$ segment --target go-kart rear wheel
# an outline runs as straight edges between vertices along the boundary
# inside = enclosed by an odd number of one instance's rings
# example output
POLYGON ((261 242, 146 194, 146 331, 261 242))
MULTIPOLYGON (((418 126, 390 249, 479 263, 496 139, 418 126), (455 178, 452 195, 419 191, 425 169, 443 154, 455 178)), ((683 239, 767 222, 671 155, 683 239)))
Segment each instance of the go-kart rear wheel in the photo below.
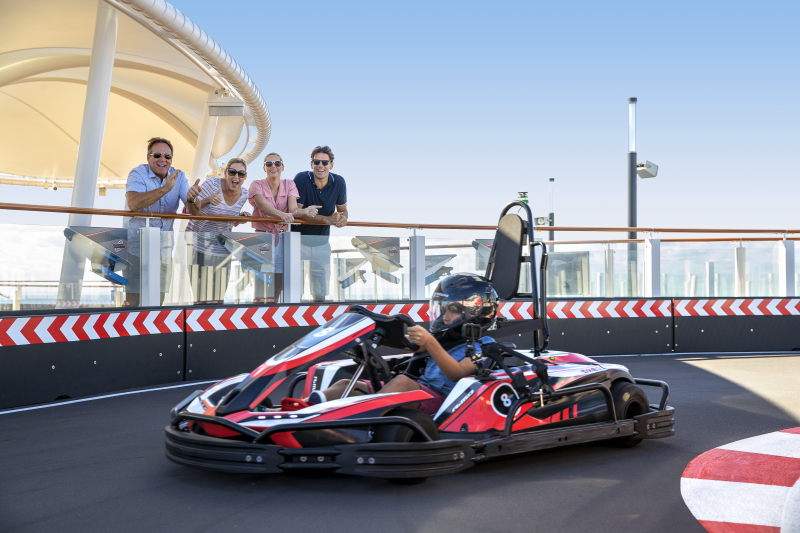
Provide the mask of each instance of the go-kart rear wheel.
MULTIPOLYGON (((404 425, 389 425, 376 427, 373 435, 372 442, 426 442, 425 438, 409 427, 404 425)), ((428 435, 433 440, 439 440, 439 434, 438 429, 432 418, 427 414, 419 410, 403 408, 397 408, 388 412, 385 416, 395 416, 408 418, 419 425, 428 435)), ((389 478, 386 480, 396 484, 410 485, 423 483, 428 477, 419 477, 417 478, 389 478)))
MULTIPOLYGON (((614 401, 615 410, 618 420, 622 420, 631 419, 636 416, 649 412, 649 404, 647 396, 642 389, 631 383, 623 381, 618 381, 612 384, 611 391, 614 401)), ((610 441, 613 445, 628 448, 638 445, 643 439, 635 437, 626 437, 610 441)))

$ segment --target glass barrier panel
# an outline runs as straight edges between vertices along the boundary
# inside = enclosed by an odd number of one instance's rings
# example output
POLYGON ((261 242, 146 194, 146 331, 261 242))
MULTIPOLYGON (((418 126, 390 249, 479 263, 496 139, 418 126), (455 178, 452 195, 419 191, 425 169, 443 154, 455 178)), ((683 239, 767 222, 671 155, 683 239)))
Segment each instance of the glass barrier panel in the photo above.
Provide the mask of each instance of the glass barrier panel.
POLYGON ((381 300, 398 300, 407 299, 409 294, 409 261, 408 238, 399 237, 365 236, 346 236, 337 235, 329 237, 315 236, 301 236, 301 261, 303 272, 303 288, 302 297, 304 301, 319 301, 323 296, 326 300, 337 301, 381 300), (329 257, 326 267, 325 257, 329 257))
POLYGON ((163 305, 226 304, 244 304, 281 302, 283 297, 283 270, 282 235, 262 232, 184 232, 177 232, 174 250, 171 255, 174 273, 163 305))
POLYGON ((116 228, 86 227, 62 227, 2 224, 0 228, 0 245, 4 252, 0 257, 0 310, 11 311, 20 310, 25 311, 98 307, 119 307, 123 305, 130 269, 127 230, 116 228))
POLYGON ((779 243, 774 241, 768 242, 746 241, 741 244, 746 250, 746 270, 745 297, 772 297, 779 296, 779 265, 779 243))
POLYGON ((774 242, 741 241, 743 242, 661 242, 661 277, 662 295, 672 297, 761 297, 778 296, 778 243, 774 242), (744 280, 736 280, 736 265, 739 260, 744 260, 744 280), (742 282, 742 292, 736 290, 738 282, 742 282))
POLYGON ((547 287, 547 298, 608 298, 641 297, 644 292, 644 243, 575 243, 575 244, 548 244, 547 287))

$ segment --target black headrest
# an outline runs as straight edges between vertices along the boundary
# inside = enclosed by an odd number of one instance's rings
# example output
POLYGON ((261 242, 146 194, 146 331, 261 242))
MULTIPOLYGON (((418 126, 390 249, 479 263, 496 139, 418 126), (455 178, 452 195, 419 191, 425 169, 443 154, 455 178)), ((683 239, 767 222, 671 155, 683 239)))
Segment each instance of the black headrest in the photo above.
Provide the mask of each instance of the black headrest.
POLYGON ((498 225, 495 239, 492 249, 492 256, 495 264, 490 265, 491 274, 490 279, 500 299, 507 300, 514 298, 517 294, 519 283, 520 268, 524 236, 523 221, 518 215, 509 213, 502 217, 498 225))

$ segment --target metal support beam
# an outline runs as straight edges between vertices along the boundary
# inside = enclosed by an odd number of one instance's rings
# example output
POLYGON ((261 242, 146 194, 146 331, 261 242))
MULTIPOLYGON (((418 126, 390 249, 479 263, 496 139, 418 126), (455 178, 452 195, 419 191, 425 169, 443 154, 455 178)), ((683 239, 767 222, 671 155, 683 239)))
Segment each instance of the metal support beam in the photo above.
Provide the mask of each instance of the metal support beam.
POLYGON ((409 300, 425 300, 425 236, 413 236, 409 238, 409 260, 410 264, 409 277, 409 300))
POLYGON ((788 240, 784 240, 777 243, 778 251, 778 291, 777 296, 786 297, 793 297, 796 295, 795 286, 795 241, 788 240))
POLYGON ((296 232, 289 231, 282 234, 283 256, 284 288, 283 299, 284 303, 300 303, 302 294, 303 280, 303 270, 301 260, 301 234, 296 232))
MULTIPOLYGON (((192 185, 197 178, 203 181, 207 173, 211 156, 213 141, 219 117, 210 115, 208 102, 204 109, 199 133, 190 175, 191 179, 190 185, 192 185)), ((215 97, 215 91, 209 92, 209 99, 215 97)))
MULTIPOLYGON (((101 157, 114 61, 119 19, 119 11, 104 0, 98 0, 92 49, 74 180, 71 207, 93 208, 101 157)), ((81 285, 86 258, 72 248, 69 241, 65 241, 60 280, 56 305, 56 309, 74 306, 81 298, 81 285)), ((91 214, 70 214, 68 222, 68 226, 91 226, 91 214)))
POLYGON ((661 283, 660 260, 660 239, 645 238, 645 245, 644 282, 644 292, 643 296, 647 298, 654 298, 661 297, 661 283))
POLYGON ((706 262, 706 297, 716 297, 715 277, 715 273, 714 262, 706 262))

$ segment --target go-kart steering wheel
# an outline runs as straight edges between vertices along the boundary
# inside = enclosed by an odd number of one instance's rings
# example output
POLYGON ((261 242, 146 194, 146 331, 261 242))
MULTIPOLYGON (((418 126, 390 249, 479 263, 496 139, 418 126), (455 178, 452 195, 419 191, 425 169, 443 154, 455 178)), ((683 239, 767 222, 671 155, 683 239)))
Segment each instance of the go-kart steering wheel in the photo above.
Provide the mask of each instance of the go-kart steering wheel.
MULTIPOLYGON (((409 316, 402 314, 396 314, 391 317, 401 322, 406 328, 410 326, 415 326, 416 324, 409 316)), ((415 352, 421 348, 412 342, 404 335, 402 342, 404 346, 413 352, 415 352)))

